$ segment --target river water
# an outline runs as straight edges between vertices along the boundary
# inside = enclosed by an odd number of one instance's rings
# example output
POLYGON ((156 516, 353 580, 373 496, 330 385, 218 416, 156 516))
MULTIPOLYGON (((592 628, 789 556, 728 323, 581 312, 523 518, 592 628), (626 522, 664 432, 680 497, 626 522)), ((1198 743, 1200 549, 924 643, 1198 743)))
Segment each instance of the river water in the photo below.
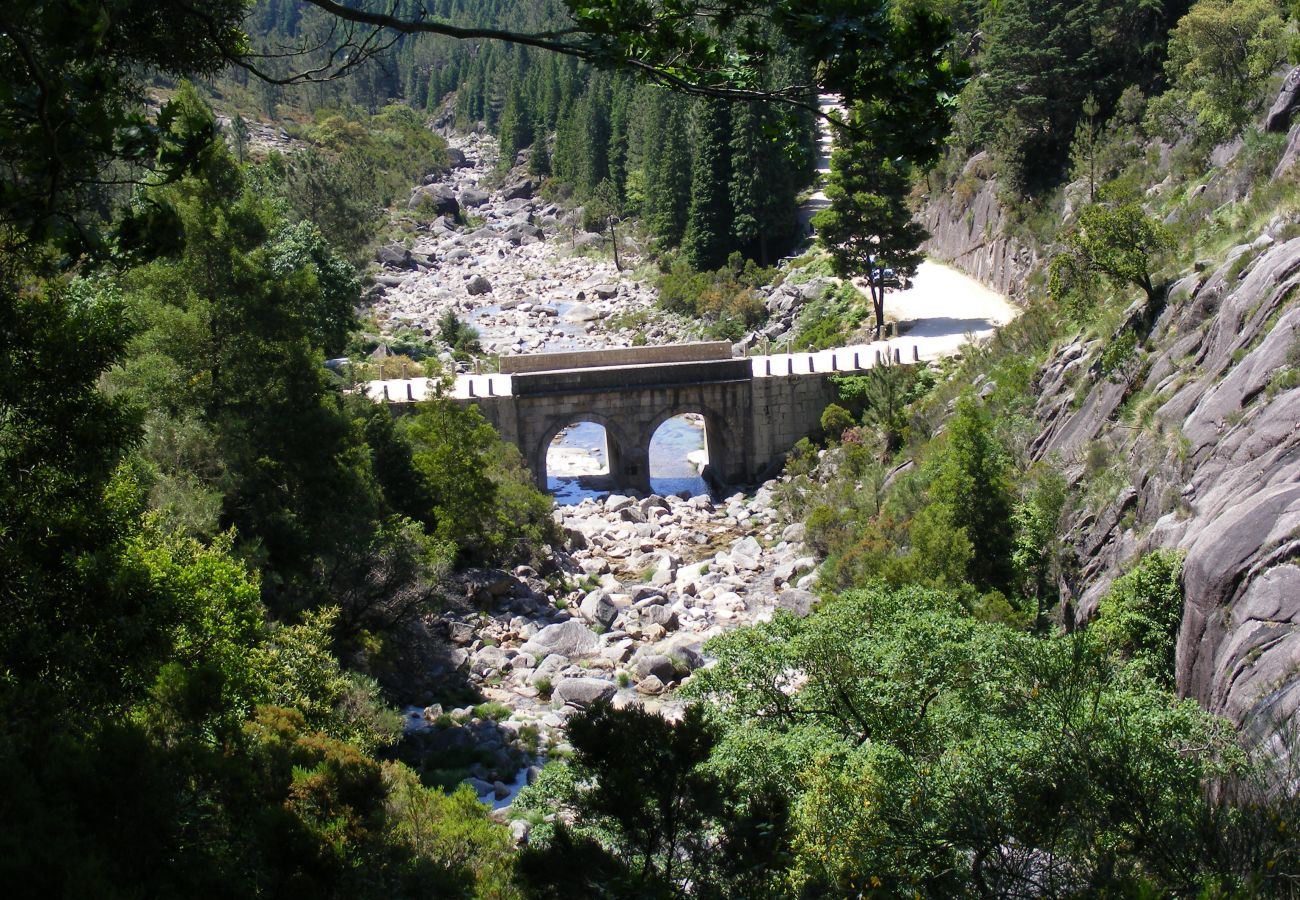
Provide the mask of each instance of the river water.
MULTIPOLYGON (((553 441, 548 457, 547 487, 559 505, 574 505, 586 498, 598 498, 610 492, 603 426, 583 421, 565 430, 553 441)), ((686 491, 692 495, 705 494, 709 490, 691 458, 700 459, 705 447, 703 423, 699 417, 683 415, 668 420, 656 431, 650 445, 651 488, 660 496, 686 491)))

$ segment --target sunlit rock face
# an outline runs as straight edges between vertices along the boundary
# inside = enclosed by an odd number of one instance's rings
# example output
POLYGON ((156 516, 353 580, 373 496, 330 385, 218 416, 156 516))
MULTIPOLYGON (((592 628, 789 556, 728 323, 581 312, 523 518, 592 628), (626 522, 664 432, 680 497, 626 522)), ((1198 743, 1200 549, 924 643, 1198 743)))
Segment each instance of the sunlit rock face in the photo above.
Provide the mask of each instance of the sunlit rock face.
MULTIPOLYGON (((1187 553, 1182 577, 1186 603, 1177 652, 1177 689, 1225 715, 1261 740, 1274 741, 1273 726, 1292 720, 1300 701, 1300 380, 1300 309, 1294 295, 1300 284, 1300 239, 1286 240, 1281 226, 1231 251, 1221 267, 1192 274, 1175 285, 1149 339, 1150 354, 1103 377, 1098 362, 1103 343, 1061 347, 1040 373, 1037 416, 1044 427, 1031 448, 1035 458, 1063 460, 1070 478, 1081 481, 1089 468, 1105 467, 1123 475, 1118 491, 1082 514, 1068 536, 1079 570, 1073 581, 1078 617, 1087 618, 1123 566, 1144 551, 1167 546, 1187 553)), ((1145 310, 1135 307, 1129 319, 1140 325, 1145 310)))

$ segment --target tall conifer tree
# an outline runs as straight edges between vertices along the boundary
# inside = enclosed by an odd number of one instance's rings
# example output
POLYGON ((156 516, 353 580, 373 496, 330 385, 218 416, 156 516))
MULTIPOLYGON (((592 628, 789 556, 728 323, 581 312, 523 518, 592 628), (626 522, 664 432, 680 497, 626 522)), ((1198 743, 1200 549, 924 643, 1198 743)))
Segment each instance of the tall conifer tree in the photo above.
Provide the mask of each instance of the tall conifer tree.
POLYGON ((739 104, 733 110, 732 115, 730 199, 732 210, 731 234, 740 252, 753 256, 762 230, 761 211, 763 186, 760 165, 762 139, 759 118, 752 104, 739 104))
POLYGON ((683 248, 691 265, 700 270, 716 269, 723 265, 732 247, 731 233, 730 158, 727 133, 730 119, 727 107, 718 101, 704 100, 696 106, 696 151, 692 167, 691 194, 683 248))
POLYGON ((674 98, 668 98, 668 107, 665 119, 666 125, 662 132, 661 151, 651 167, 646 193, 651 228, 657 239, 666 246, 672 247, 680 244, 685 234, 688 210, 691 200, 691 168, 686 132, 686 119, 682 102, 674 98))
MULTIPOLYGON (((847 132, 841 130, 831 160, 831 171, 826 189, 831 205, 815 216, 814 223, 819 240, 830 250, 834 272, 841 277, 864 276, 867 280, 875 318, 876 339, 882 337, 885 291, 892 280, 886 275, 890 269, 895 277, 912 276, 923 257, 918 248, 928 235, 922 226, 915 222, 907 202, 910 185, 910 172, 907 162, 890 156, 869 138, 850 138, 847 132)), ((861 130, 862 122, 859 108, 854 117, 861 130)))

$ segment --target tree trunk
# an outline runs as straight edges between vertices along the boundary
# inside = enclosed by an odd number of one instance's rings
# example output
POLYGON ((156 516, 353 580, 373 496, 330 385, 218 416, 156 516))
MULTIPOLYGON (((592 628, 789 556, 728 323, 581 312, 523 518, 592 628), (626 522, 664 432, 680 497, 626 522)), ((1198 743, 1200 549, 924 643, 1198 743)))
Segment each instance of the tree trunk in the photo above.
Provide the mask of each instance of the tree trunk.
POLYGON ((615 266, 617 271, 622 272, 619 255, 615 225, 612 219, 608 221, 608 226, 613 252, 615 266))
POLYGON ((884 298, 883 269, 877 274, 874 270, 868 277, 871 298, 875 320, 874 340, 882 340, 884 332, 884 298))

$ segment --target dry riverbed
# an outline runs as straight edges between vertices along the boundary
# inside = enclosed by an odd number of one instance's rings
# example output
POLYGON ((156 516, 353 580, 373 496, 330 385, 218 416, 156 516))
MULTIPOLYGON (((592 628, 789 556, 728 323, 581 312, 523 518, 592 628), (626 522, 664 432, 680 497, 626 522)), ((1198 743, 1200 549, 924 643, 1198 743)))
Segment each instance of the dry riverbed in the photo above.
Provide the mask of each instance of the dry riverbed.
MULTIPOLYGON (((569 536, 568 548, 554 550, 544 578, 531 568, 458 574, 450 609, 430 624, 450 648, 433 674, 442 683, 441 697, 475 698, 473 703, 436 703, 408 708, 406 750, 425 765, 464 772, 483 800, 499 808, 508 804, 550 751, 563 748, 566 719, 596 701, 638 705, 675 717, 683 707, 675 692, 704 664, 704 643, 727 629, 768 619, 780 607, 804 616, 814 604, 815 560, 803 544, 804 525, 783 523, 773 500, 781 481, 771 481, 752 492, 714 500, 695 489, 643 498, 599 493, 597 479, 604 463, 598 444, 580 429, 553 448, 548 467, 557 497, 556 520, 569 536)), ((493 190, 486 189, 494 163, 494 140, 472 134, 450 138, 459 164, 438 181, 418 188, 412 201, 453 203, 471 220, 468 227, 437 217, 408 248, 385 248, 370 309, 387 337, 413 331, 432 336, 447 310, 477 328, 485 351, 501 355, 575 349, 593 349, 693 339, 698 325, 654 311, 654 289, 583 247, 596 247, 603 237, 580 232, 572 214, 534 196, 532 182, 517 168, 493 190)), ((988 328, 1003 321, 1003 309, 963 307, 962 286, 931 268, 905 311, 935 317, 921 301, 940 296, 965 313, 938 323, 917 322, 918 337, 957 343, 988 320, 988 328)), ((737 351, 782 339, 793 327, 802 304, 825 293, 832 279, 793 277, 761 292, 770 317, 763 331, 745 336, 737 351)), ((699 423, 679 420, 665 456, 688 469, 671 474, 693 476, 704 459, 699 423)))
MULTIPOLYGON (((572 483, 598 475, 604 458, 589 437, 553 448, 548 466, 575 502, 557 507, 555 517, 570 539, 545 580, 533 568, 462 573, 453 589, 462 593, 432 625, 450 647, 436 674, 446 689, 440 696, 475 697, 473 704, 432 703, 407 709, 407 746, 429 766, 464 765, 484 802, 505 806, 549 752, 564 747, 564 721, 596 700, 643 706, 673 717, 683 708, 674 693, 704 661, 703 644, 726 629, 768 618, 780 606, 805 614, 811 606, 815 561, 802 545, 803 525, 782 525, 772 501, 775 483, 719 501, 705 496, 604 496, 572 483)), ((653 311, 653 288, 617 270, 609 259, 574 251, 599 239, 574 230, 559 207, 534 198, 518 172, 495 192, 482 189, 493 162, 490 138, 452 137, 465 162, 440 182, 472 219, 468 228, 440 218, 421 234, 408 253, 391 255, 371 310, 389 335, 409 329, 431 335, 448 309, 478 329, 485 351, 502 354, 628 346, 636 339, 662 344, 692 337, 688 326, 653 311)), ((681 420, 670 453, 679 467, 703 462, 700 422, 681 420)), ((791 287, 781 301, 789 319, 803 294, 791 287)))

